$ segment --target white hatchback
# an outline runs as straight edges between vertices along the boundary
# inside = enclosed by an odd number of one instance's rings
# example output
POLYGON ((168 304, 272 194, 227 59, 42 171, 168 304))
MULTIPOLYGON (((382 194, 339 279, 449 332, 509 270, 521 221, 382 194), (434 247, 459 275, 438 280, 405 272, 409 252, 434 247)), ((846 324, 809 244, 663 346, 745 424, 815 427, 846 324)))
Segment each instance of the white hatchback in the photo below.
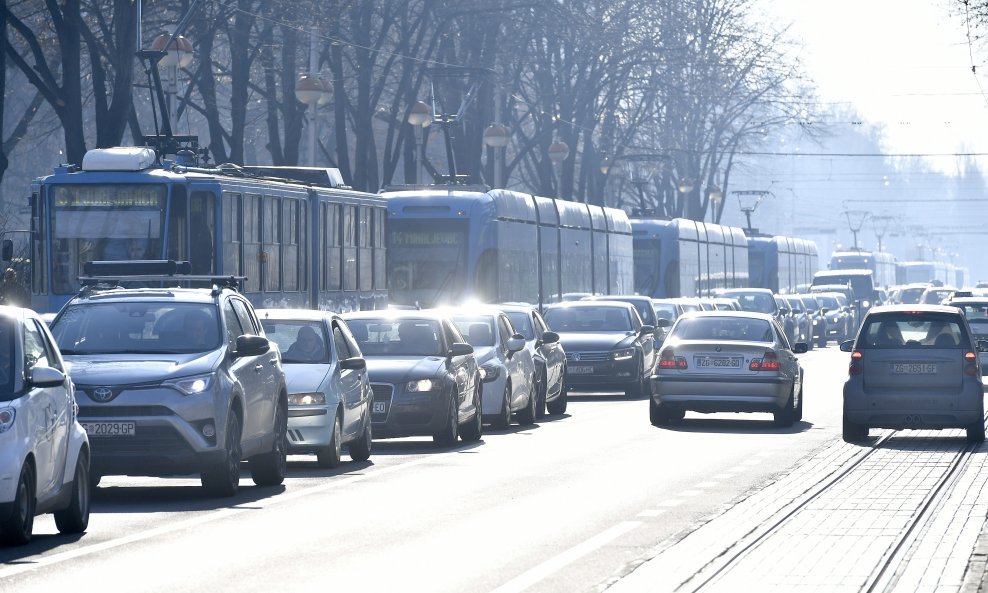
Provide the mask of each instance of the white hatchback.
POLYGON ((64 362, 44 321, 34 311, 14 307, 0 306, 0 542, 10 545, 28 544, 32 536, 34 516, 54 512, 57 528, 62 533, 82 533, 88 526, 90 506, 89 467, 89 446, 86 432, 79 423, 72 382, 65 373, 64 362))

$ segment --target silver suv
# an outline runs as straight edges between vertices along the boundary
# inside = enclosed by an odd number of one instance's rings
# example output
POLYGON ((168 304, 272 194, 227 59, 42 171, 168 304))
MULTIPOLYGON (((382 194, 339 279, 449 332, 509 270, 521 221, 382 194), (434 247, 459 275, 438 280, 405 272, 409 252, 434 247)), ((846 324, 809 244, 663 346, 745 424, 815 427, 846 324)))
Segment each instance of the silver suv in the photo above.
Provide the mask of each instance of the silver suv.
POLYGON ((282 484, 286 473, 287 431, 287 388, 278 347, 267 339, 250 302, 231 287, 215 286, 211 289, 181 288, 120 288, 109 284, 87 287, 65 305, 50 326, 76 384, 80 422, 88 432, 92 453, 92 482, 95 486, 102 475, 164 476, 199 473, 205 490, 215 496, 233 496, 239 488, 241 460, 247 458, 254 483, 264 486, 282 484))

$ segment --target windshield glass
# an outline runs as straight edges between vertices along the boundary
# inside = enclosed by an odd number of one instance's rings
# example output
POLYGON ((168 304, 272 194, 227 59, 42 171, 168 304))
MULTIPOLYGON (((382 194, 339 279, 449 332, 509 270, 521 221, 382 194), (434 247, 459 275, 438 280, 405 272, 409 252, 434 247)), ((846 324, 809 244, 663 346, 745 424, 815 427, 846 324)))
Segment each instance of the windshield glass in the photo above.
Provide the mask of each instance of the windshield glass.
POLYGON ((548 309, 544 317, 548 325, 556 331, 567 332, 617 332, 632 331, 630 314, 626 309, 614 307, 560 307, 548 309))
POLYGON ((62 353, 67 355, 145 353, 153 354, 172 353, 194 353, 211 351, 219 348, 221 333, 215 306, 211 304, 142 301, 140 302, 90 303, 72 305, 60 314, 52 325, 51 330, 62 353))
POLYGON ((958 307, 963 313, 968 321, 972 331, 980 339, 984 339, 988 334, 988 303, 963 303, 959 304, 955 303, 953 306, 958 307))
POLYGON ((17 369, 15 344, 14 340, 16 335, 16 323, 12 318, 0 317, 0 401, 10 401, 21 394, 14 391, 16 386, 14 375, 17 369))
POLYGON ((327 349, 328 339, 324 326, 320 321, 268 319, 261 320, 266 337, 277 344, 281 350, 283 363, 328 363, 332 362, 331 349, 327 349))
POLYGON ((388 284, 392 303, 428 307, 457 302, 463 290, 466 275, 461 269, 465 264, 465 254, 467 239, 465 221, 439 221, 432 219, 419 220, 396 220, 388 222, 388 284))
POLYGON ((436 320, 426 319, 382 319, 355 318, 347 320, 347 324, 365 356, 371 357, 378 356, 443 356, 440 324, 436 320))
POLYGON ((51 185, 49 191, 52 207, 52 284, 54 292, 61 294, 75 293, 79 287, 77 279, 83 272, 84 262, 96 260, 160 259, 162 255, 166 185, 133 185, 51 185))
POLYGON ((840 305, 835 297, 831 296, 823 295, 815 297, 817 301, 821 307, 826 308, 832 311, 840 307, 840 305))
POLYGON ((764 293, 732 293, 728 295, 739 302, 741 310, 771 314, 775 314, 775 303, 772 295, 764 293))
POLYGON ((766 320, 737 317, 695 317, 681 319, 674 329, 672 337, 684 340, 750 341, 773 343, 774 339, 770 324, 766 320))
POLYGON ((934 313, 896 313, 873 315, 867 319, 855 344, 855 348, 957 348, 967 343, 967 335, 957 316, 934 313))
POLYGON ((457 328, 470 345, 476 348, 495 346, 495 337, 494 319, 490 316, 479 316, 455 315, 451 317, 457 328))
POLYGON ((519 333, 523 335, 526 341, 530 341, 535 339, 535 331, 529 314, 524 312, 508 312, 506 313, 514 329, 519 333))

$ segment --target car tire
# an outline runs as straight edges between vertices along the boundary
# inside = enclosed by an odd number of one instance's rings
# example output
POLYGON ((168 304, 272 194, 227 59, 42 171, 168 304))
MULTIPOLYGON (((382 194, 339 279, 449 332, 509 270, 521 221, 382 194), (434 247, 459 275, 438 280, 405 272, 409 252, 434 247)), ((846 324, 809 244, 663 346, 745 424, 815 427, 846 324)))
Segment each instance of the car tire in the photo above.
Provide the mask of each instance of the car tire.
POLYGON ((10 516, 0 522, 0 543, 7 545, 24 545, 30 542, 33 531, 34 515, 36 506, 34 472, 30 465, 24 464, 16 487, 12 510, 10 516))
POLYGON ((779 410, 773 413, 775 426, 784 428, 791 427, 794 423, 795 419, 794 396, 794 391, 791 391, 790 395, 785 405, 779 410))
POLYGON ((517 416, 520 425, 533 425, 536 420, 538 409, 538 399, 539 397, 537 387, 538 386, 533 384, 529 394, 528 401, 524 409, 518 411, 517 416))
POLYGON ((825 348, 827 345, 827 338, 823 337, 819 339, 817 343, 817 347, 821 348, 825 348))
POLYGON ((804 391, 801 385, 799 393, 798 403, 795 405, 794 412, 794 421, 798 422, 802 421, 803 415, 803 399, 804 391))
POLYGON ((433 434, 433 440, 435 445, 439 447, 451 447, 456 445, 459 434, 459 427, 457 398, 455 393, 450 395, 446 418, 443 426, 440 431, 433 434))
POLYGON ((966 428, 967 441, 971 443, 980 443, 985 441, 985 426, 983 420, 979 420, 966 428))
POLYGON ((554 415, 560 415, 566 413, 568 402, 568 391, 565 389, 561 389, 558 397, 554 400, 547 403, 547 413, 554 415))
POLYGON ((365 427, 358 439, 348 445, 348 453, 353 461, 361 462, 366 461, 370 458, 372 451, 372 444, 373 440, 372 429, 372 423, 368 415, 365 427))
POLYGON ((657 426, 664 424, 664 418, 659 404, 653 398, 649 398, 649 416, 650 424, 657 426))
POLYGON ((332 469, 336 468, 340 465, 342 456, 342 434, 341 421, 338 413, 334 415, 333 430, 329 444, 317 451, 317 466, 324 469, 332 469))
POLYGON ((546 403, 548 389, 547 380, 547 374, 544 368, 542 368, 537 370, 536 375, 537 386, 536 391, 537 395, 536 410, 536 419, 543 419, 546 415, 547 401, 546 403))
POLYGON ((844 441, 850 443, 856 443, 867 439, 869 435, 869 427, 854 423, 850 421, 844 415, 842 423, 842 436, 844 441))
POLYGON ((510 404, 511 386, 510 381, 506 381, 505 385, 505 389, 502 401, 502 407, 499 413, 492 423, 493 428, 501 430, 506 429, 510 426, 511 416, 510 404))
POLYGON ((478 442, 482 437, 483 432, 482 409, 482 387, 478 385, 474 400, 475 408, 475 412, 470 421, 460 427, 460 436, 463 441, 468 442, 478 442))
POLYGON ((650 407, 649 409, 650 423, 656 426, 661 426, 684 420, 685 415, 685 410, 679 409, 672 409, 657 402, 651 397, 649 397, 650 407))
POLYGON ((274 423, 274 441, 271 451, 251 457, 249 466, 253 482, 259 486, 276 486, 283 483, 287 474, 287 453, 288 447, 287 424, 287 404, 283 404, 284 399, 277 401, 274 423))
POLYGON ((644 373, 640 366, 637 371, 639 379, 634 383, 625 388, 625 396, 630 399, 638 399, 644 394, 646 389, 644 385, 646 380, 641 378, 644 373))
POLYGON ((242 429, 238 415, 231 411, 228 415, 228 419, 225 436, 224 460, 208 469, 201 474, 201 480, 203 488, 208 495, 216 497, 231 497, 237 494, 239 488, 240 470, 240 463, 242 454, 241 435, 242 429))
POLYGON ((54 518, 58 531, 63 534, 76 534, 85 532, 88 526, 90 512, 91 490, 89 475, 89 462, 84 452, 80 452, 75 469, 69 506, 54 513, 54 518))

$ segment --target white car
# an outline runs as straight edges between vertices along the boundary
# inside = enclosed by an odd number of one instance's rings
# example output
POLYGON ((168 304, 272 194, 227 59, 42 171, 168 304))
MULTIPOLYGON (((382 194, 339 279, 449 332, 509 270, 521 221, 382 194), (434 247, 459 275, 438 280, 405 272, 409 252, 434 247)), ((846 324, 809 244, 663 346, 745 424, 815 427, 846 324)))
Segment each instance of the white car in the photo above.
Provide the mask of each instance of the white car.
POLYGON ((564 388, 566 357, 557 333, 551 331, 535 307, 524 305, 499 305, 509 318, 515 330, 526 339, 526 348, 532 355, 536 368, 537 417, 544 417, 547 407, 550 414, 564 414, 567 406, 567 394, 564 388))
POLYGON ((315 453, 319 467, 334 468, 340 464, 343 445, 347 446, 350 457, 355 461, 366 461, 372 453, 372 390, 368 381, 367 364, 345 321, 337 314, 325 311, 293 309, 263 309, 257 311, 266 336, 280 346, 288 387, 288 432, 290 453, 315 453))
POLYGON ((62 533, 82 533, 88 526, 90 509, 89 446, 86 432, 78 421, 73 385, 65 372, 64 362, 44 321, 34 311, 14 307, 0 306, 0 541, 9 545, 27 544, 32 537, 34 516, 54 512, 57 528, 62 533))
POLYGON ((477 308, 452 309, 448 315, 473 349, 483 382, 482 414, 496 428, 506 428, 510 423, 512 413, 516 413, 520 425, 534 424, 537 415, 538 399, 535 382, 535 364, 531 354, 525 347, 525 338, 516 332, 506 314, 497 308, 477 308))

